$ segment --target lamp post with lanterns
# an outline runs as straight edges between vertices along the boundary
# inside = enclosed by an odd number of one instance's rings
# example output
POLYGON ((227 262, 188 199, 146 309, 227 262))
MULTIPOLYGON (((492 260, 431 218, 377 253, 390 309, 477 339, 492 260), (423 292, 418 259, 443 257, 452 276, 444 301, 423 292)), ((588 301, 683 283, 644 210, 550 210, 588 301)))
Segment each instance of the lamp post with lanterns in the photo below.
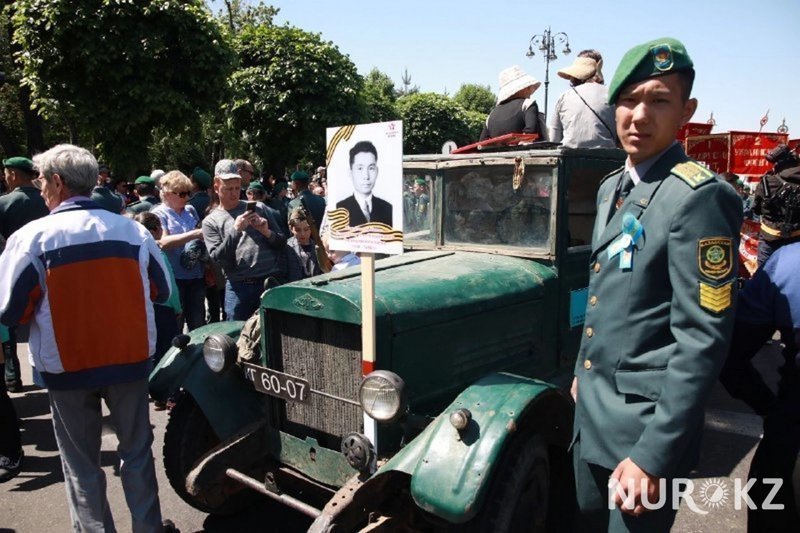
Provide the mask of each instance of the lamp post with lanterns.
POLYGON ((557 44, 565 44, 562 53, 567 56, 571 51, 569 45, 568 36, 565 32, 552 33, 549 26, 543 33, 534 35, 530 40, 529 47, 526 56, 530 58, 535 55, 534 46, 543 54, 546 64, 544 109, 545 121, 547 117, 547 110, 549 86, 549 68, 550 62, 558 58, 555 49, 557 44))

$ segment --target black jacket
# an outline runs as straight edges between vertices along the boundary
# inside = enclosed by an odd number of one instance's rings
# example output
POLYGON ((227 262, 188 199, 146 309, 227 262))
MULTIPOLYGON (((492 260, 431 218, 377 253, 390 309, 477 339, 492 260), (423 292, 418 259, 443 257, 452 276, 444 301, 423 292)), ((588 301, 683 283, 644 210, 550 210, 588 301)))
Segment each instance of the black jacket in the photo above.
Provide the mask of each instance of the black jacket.
MULTIPOLYGON (((392 226, 393 212, 392 205, 388 202, 373 195, 372 202, 371 218, 369 222, 379 222, 392 226)), ((354 195, 351 196, 337 203, 337 208, 344 208, 348 210, 349 214, 349 224, 351 227, 360 225, 368 222, 365 217, 354 195)))

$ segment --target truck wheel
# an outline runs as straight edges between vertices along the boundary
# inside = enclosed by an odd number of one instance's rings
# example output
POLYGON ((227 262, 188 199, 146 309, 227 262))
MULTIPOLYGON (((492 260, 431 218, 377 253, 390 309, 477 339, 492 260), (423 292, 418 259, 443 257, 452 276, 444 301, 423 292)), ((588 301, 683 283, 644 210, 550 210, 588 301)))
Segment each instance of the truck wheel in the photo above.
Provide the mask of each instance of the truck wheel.
POLYGON ((549 491, 549 463, 547 442, 539 435, 519 435, 505 453, 494 475, 494 479, 482 511, 470 525, 472 531, 513 533, 520 532, 543 532, 547 530, 547 515, 549 491))
POLYGON ((250 491, 242 492, 231 497, 231 489, 237 484, 232 480, 227 480, 216 489, 197 496, 190 495, 185 486, 187 476, 198 460, 220 442, 204 414, 190 394, 182 393, 171 411, 165 432, 163 451, 165 471, 172 488, 186 503, 203 512, 217 514, 232 514, 242 509, 252 502, 250 491))

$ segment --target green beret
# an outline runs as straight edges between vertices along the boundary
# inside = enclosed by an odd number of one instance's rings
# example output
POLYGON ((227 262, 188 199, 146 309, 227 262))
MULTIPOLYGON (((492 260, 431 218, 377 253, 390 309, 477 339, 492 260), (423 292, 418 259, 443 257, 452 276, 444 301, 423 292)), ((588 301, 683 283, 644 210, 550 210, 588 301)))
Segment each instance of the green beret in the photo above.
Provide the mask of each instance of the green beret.
POLYGON ((202 187, 206 188, 206 189, 210 187, 212 182, 212 176, 207 172, 203 169, 199 167, 195 167, 192 173, 193 179, 202 187))
POLYGON ((622 89, 628 85, 650 78, 670 74, 676 72, 693 70, 693 63, 681 41, 671 38, 661 38, 637 46, 629 50, 623 57, 617 69, 609 86, 608 97, 609 104, 614 105, 622 89))
POLYGON ((276 194, 283 190, 287 189, 288 187, 288 183, 284 181, 278 181, 280 182, 276 182, 275 186, 273 188, 273 194, 276 194))
POLYGON ((247 190, 257 190, 261 191, 266 192, 266 190, 263 185, 259 182, 258 181, 254 181, 249 184, 247 190))
POLYGON ((135 185, 142 184, 151 185, 155 186, 155 181, 152 177, 144 175, 136 178, 134 182, 135 185))
POLYGON ((424 185, 423 186, 427 184, 426 180, 423 178, 416 178, 415 180, 415 184, 422 185, 424 185))
POLYGON ((308 182, 309 180, 309 176, 307 172, 300 170, 291 174, 290 179, 292 181, 301 181, 308 182))
POLYGON ((34 172, 33 168, 34 168, 33 162, 29 159, 24 157, 12 157, 7 159, 3 160, 3 166, 6 168, 14 168, 23 170, 32 173, 34 172))

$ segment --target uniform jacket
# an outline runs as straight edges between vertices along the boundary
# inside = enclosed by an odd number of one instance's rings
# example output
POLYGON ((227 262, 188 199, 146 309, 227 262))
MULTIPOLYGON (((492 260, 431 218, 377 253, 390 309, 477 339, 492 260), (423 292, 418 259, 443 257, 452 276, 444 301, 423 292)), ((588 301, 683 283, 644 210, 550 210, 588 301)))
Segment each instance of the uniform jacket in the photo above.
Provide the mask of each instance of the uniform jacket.
POLYGON ((47 215, 49 210, 40 194, 40 191, 31 186, 21 186, 0 197, 0 235, 6 240, 17 230, 29 222, 47 215))
MULTIPOLYGON (((377 222, 386 224, 392 227, 393 213, 393 209, 390 203, 373 195, 370 217, 370 222, 377 222)), ((359 204, 354 195, 352 195, 337 203, 337 208, 344 208, 348 210, 349 214, 349 226, 356 226, 368 223, 359 204)))
POLYGON ((133 202, 127 206, 126 211, 127 213, 135 215, 144 212, 148 212, 152 210, 155 206, 160 204, 161 202, 159 198, 154 196, 149 196, 140 199, 140 200, 133 202))
POLYGON ((621 177, 621 170, 604 181, 599 188, 590 268, 589 301, 575 373, 579 383, 575 420, 575 438, 580 440, 581 459, 611 469, 627 456, 648 473, 661 477, 673 477, 688 473, 698 454, 706 400, 727 353, 733 321, 736 285, 735 255, 742 218, 742 204, 734 189, 689 159, 676 143, 655 162, 627 197, 619 210, 614 211, 615 191, 621 177), (623 236, 622 222, 628 212, 641 224, 642 233, 632 250, 631 269, 620 268, 620 255, 609 258, 609 250, 623 236))
POLYGON ((47 216, 30 223, 11 236, 0 259, 0 322, 9 327, 31 321, 29 345, 35 366, 49 387, 55 389, 89 388, 133 381, 145 378, 149 371, 149 356, 154 352, 156 337, 152 301, 164 303, 170 295, 168 275, 159 249, 149 232, 142 226, 120 215, 109 213, 85 197, 74 197, 62 203, 47 216))
POLYGON ((318 232, 326 209, 326 201, 321 197, 312 193, 312 192, 305 188, 299 195, 290 201, 288 207, 288 213, 290 214, 292 210, 305 205, 305 208, 310 212, 314 219, 314 223, 318 232))

